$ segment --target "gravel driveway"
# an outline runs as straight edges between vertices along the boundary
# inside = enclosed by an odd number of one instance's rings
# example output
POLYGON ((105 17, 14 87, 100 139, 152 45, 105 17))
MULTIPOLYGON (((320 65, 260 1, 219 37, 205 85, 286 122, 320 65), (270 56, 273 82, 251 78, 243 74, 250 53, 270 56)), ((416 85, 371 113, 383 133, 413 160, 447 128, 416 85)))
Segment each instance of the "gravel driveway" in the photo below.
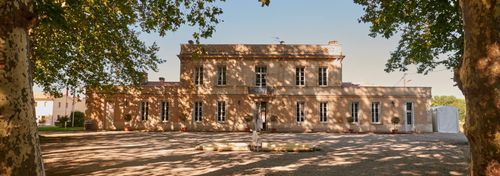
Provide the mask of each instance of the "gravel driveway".
POLYGON ((264 141, 275 141, 298 142, 318 144, 322 150, 314 152, 294 153, 236 152, 210 152, 193 150, 196 145, 206 142, 249 142, 251 138, 250 133, 205 133, 157 132, 95 132, 93 133, 43 133, 42 150, 47 175, 184 175, 325 175, 462 175, 466 173, 468 149, 467 140, 463 134, 442 134, 438 133, 418 134, 343 134, 321 133, 275 133, 262 135, 264 141))

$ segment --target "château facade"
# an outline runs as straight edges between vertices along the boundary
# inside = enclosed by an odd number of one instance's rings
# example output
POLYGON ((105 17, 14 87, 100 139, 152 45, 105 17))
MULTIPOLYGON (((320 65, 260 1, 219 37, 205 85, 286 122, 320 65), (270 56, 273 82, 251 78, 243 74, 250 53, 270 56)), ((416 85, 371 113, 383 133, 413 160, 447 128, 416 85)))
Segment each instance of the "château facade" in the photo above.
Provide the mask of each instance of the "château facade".
POLYGON ((145 81, 140 89, 127 89, 122 87, 112 94, 88 90, 87 114, 99 130, 122 130, 125 126, 124 116, 128 115, 133 118, 128 124, 131 129, 155 131, 246 131, 253 129, 256 122, 264 130, 283 132, 342 132, 350 130, 361 132, 388 132, 397 127, 399 131, 416 132, 432 132, 431 103, 431 87, 399 87, 363 86, 342 81, 342 62, 345 57, 342 53, 341 46, 334 40, 325 45, 302 45, 288 44, 266 45, 240 44, 208 44, 204 45, 182 44, 179 56, 181 69, 179 82, 165 82, 163 78, 158 81, 145 81), (392 117, 398 117, 401 121, 395 127, 391 122, 392 117), (348 122, 347 117, 352 117, 353 122, 348 122))

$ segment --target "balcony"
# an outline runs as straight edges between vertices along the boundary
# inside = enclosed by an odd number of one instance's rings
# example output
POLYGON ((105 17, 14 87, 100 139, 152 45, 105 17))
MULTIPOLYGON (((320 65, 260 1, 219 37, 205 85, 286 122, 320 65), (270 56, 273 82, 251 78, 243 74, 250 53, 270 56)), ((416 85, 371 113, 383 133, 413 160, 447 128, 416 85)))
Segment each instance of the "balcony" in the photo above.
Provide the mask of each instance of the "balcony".
POLYGON ((274 89, 270 87, 248 87, 248 94, 259 95, 269 95, 273 93, 274 91, 274 89))

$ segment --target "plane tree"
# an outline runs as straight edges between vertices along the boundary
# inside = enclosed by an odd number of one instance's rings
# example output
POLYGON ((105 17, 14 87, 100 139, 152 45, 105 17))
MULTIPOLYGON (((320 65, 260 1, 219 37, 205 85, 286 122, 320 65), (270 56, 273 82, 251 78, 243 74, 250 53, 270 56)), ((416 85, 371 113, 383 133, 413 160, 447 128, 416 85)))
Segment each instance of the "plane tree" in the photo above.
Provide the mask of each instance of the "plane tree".
POLYGON ((407 71, 410 65, 416 66, 418 72, 426 74, 440 64, 454 71, 454 80, 465 96, 467 109, 465 121, 465 133, 470 144, 469 175, 500 175, 500 81, 500 0, 442 0, 438 1, 432 0, 393 1, 387 0, 354 0, 355 3, 361 5, 365 13, 358 21, 362 22, 371 23, 369 35, 374 37, 378 36, 389 38, 395 35, 401 35, 398 46, 391 54, 387 62, 385 71, 389 72, 397 70, 402 71, 407 71))
POLYGON ((223 11, 217 5, 221 0, 188 1, 182 0, 126 0, 120 1, 96 0, 0 0, 0 175, 44 175, 44 172, 35 120, 33 92, 32 88, 34 83, 40 85, 44 91, 57 95, 61 89, 68 88, 82 93, 86 86, 105 89, 115 85, 139 85, 147 70, 157 70, 157 65, 165 61, 155 55, 159 47, 155 44, 148 45, 139 39, 140 32, 150 33, 154 32, 164 37, 169 31, 176 31, 183 25, 195 26, 198 30, 192 34, 194 39, 210 37, 215 30, 215 25, 221 21, 218 17, 223 11))

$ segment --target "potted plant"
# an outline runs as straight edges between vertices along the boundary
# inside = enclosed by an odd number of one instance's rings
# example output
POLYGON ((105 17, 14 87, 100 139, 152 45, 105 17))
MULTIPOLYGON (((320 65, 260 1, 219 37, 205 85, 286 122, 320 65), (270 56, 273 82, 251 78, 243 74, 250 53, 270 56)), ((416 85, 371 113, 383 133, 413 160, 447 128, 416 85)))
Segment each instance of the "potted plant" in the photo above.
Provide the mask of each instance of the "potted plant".
POLYGON ((393 125, 392 133, 396 133, 398 132, 398 128, 397 130, 396 126, 398 123, 399 125, 400 119, 399 117, 393 117, 391 120, 391 122, 393 125))
POLYGON ((244 119, 246 122, 246 126, 245 131, 250 132, 251 130, 250 129, 250 125, 253 119, 252 115, 247 115, 244 119))
MULTIPOLYGON (((179 118, 182 123, 183 121, 183 123, 187 121, 187 119, 186 115, 181 115, 183 116, 179 116, 181 117, 179 118)), ((183 125, 182 125, 180 129, 181 132, 186 132, 187 131, 187 127, 183 125)))
POLYGON ((125 114, 124 117, 124 122, 125 126, 124 127, 124 131, 129 131, 130 129, 130 122, 132 119, 132 115, 130 114, 125 114))
POLYGON ((354 118, 352 117, 347 117, 346 119, 349 124, 349 132, 352 133, 355 131, 351 128, 351 124, 354 122, 354 118))
POLYGON ((273 132, 274 133, 278 131, 276 130, 278 129, 274 128, 274 124, 278 121, 278 117, 276 115, 272 115, 270 119, 271 123, 273 124, 273 128, 271 128, 271 132, 273 132))

